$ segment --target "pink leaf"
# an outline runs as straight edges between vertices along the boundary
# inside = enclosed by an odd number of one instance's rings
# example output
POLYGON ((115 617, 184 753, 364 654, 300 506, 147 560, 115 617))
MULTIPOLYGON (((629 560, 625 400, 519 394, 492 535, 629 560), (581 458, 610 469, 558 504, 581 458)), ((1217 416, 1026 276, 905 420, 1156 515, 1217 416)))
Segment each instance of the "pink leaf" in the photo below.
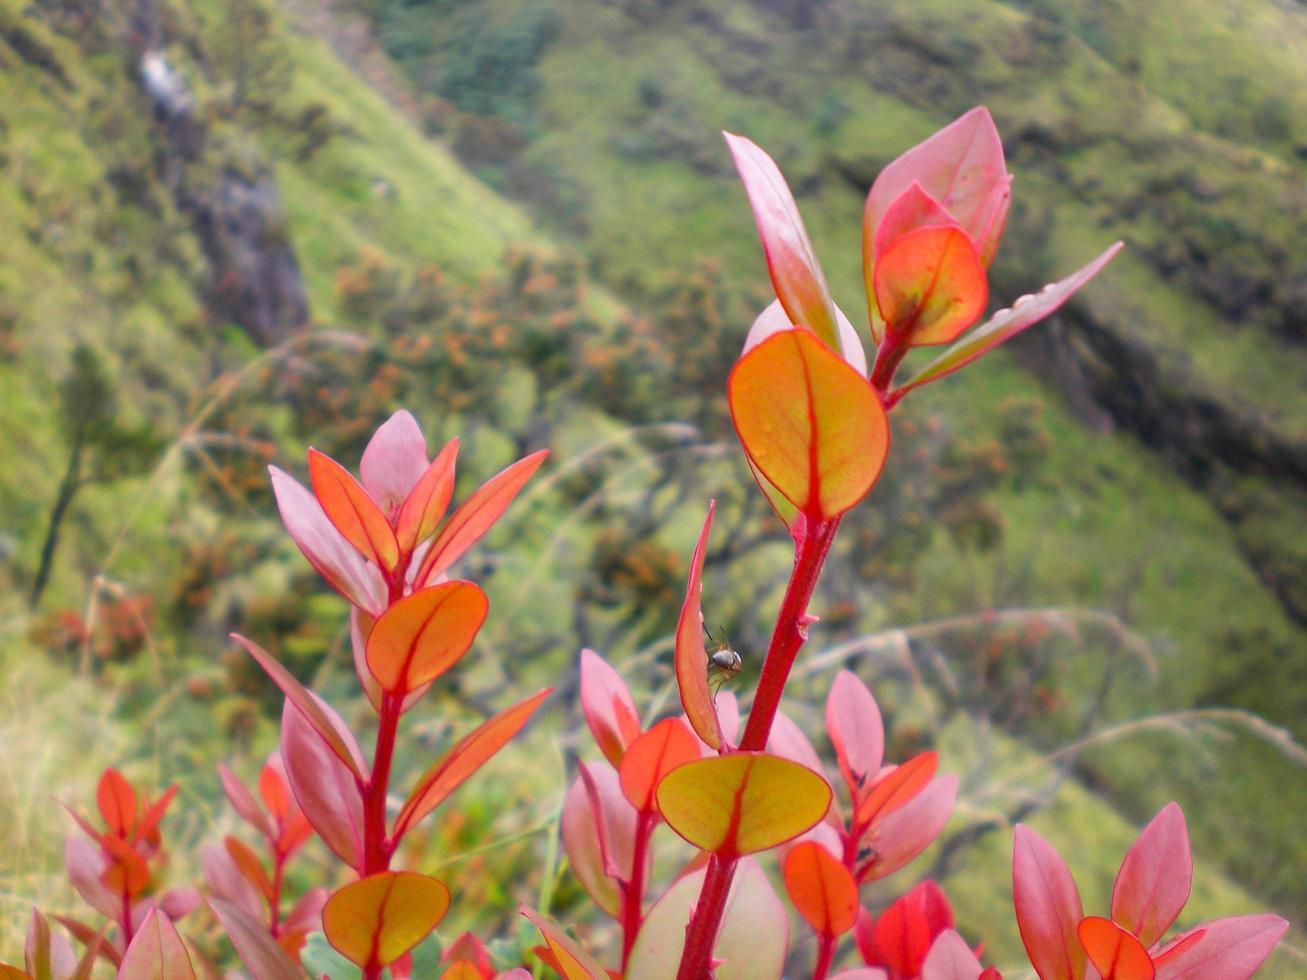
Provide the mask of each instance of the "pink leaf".
POLYGON ((351 773, 357 779, 362 780, 363 767, 362 758, 352 735, 333 714, 328 706, 299 682, 280 662, 256 643, 238 634, 231 634, 231 638, 237 641, 261 666, 290 702, 294 703, 317 736, 351 773))
POLYGON ((1080 897, 1073 878, 1057 851, 1039 835, 1028 827, 1018 824, 1015 831, 1013 863, 1014 902, 1019 929, 1031 963, 1042 980, 1082 980, 1086 967, 1086 955, 1078 935, 1078 926, 1084 916, 1080 897))
POLYGON ((1184 816, 1179 806, 1172 801, 1144 829, 1123 860, 1112 893, 1112 919, 1136 937, 1147 948, 1162 938, 1181 912, 1190 895, 1193 871, 1191 852, 1184 816))
POLYGON ((950 774, 937 777, 913 800, 878 821, 872 832, 872 842, 877 851, 877 859, 865 880, 879 880, 904 867, 923 852, 935 839, 944 828, 952 812, 957 793, 958 781, 956 776, 950 774))
POLYGON ((948 225, 956 223, 954 217, 923 189, 919 182, 914 180, 888 207, 875 231, 873 250, 877 260, 897 239, 911 232, 922 228, 948 225))
POLYGON ((333 525, 314 496, 297 481, 276 467, 271 465, 270 472, 272 485, 282 519, 289 534, 304 555, 329 584, 351 602, 376 616, 385 608, 386 590, 384 581, 379 570, 367 562, 333 525))
POLYGON ((107 862, 100 848, 81 838, 68 837, 65 844, 65 866, 71 882, 83 899, 97 911, 112 919, 121 915, 121 898, 113 894, 102 882, 102 876, 107 867, 107 862))
POLYGON ((63 934, 51 930, 48 921, 34 906, 24 944, 24 960, 27 972, 36 980, 68 980, 77 970, 77 958, 71 945, 63 934))
MULTIPOLYGON (((299 805, 316 832, 339 857, 355 869, 361 868, 363 849, 363 803, 354 773, 332 752, 295 704, 287 700, 283 711, 280 749, 286 768, 289 783, 299 805)), ((344 723, 325 702, 319 702, 320 709, 356 758, 357 769, 362 769, 361 753, 344 723)))
POLYGON ((363 453, 360 468, 363 487, 389 517, 396 512, 427 469, 427 446, 419 425, 409 412, 401 410, 394 414, 376 430, 363 453))
POLYGON ((580 680, 580 698, 583 714, 600 750, 614 767, 619 766, 626 748, 640 735, 641 726, 634 702, 623 679, 605 660, 592 650, 583 649, 581 653, 580 680))
POLYGON ((825 723, 843 775, 855 800, 868 781, 877 774, 883 762, 884 732, 882 716, 873 696, 863 683, 848 670, 840 670, 833 683, 825 707, 825 723))
MULTIPOLYGON (((741 357, 776 333, 790 329, 801 329, 803 325, 792 322, 780 301, 776 300, 764 309, 755 320, 747 334, 741 357)), ((865 351, 858 333, 838 305, 835 309, 840 344, 839 351, 849 365, 862 375, 868 375, 868 365, 865 351)))
POLYGON ((888 980, 888 974, 883 970, 877 968, 861 967, 840 972, 832 977, 831 980, 888 980))
POLYGON ((210 904, 246 968, 260 980, 302 980, 303 973, 268 931, 266 924, 243 909, 215 898, 210 904))
POLYGON ((748 139, 728 133, 723 133, 749 198, 763 246, 768 268, 777 296, 793 323, 802 325, 811 330, 833 351, 840 348, 834 305, 823 274, 791 193, 780 170, 768 155, 748 139))
POLYGON ((226 850, 213 846, 205 846, 201 851, 201 866, 207 888, 218 898, 233 905, 238 906, 251 915, 261 915, 264 907, 262 897, 252 884, 240 871, 226 850))
POLYGON ((632 878, 633 852, 637 813, 621 790, 617 773, 609 766, 581 764, 579 768, 585 773, 575 780, 565 797, 561 820, 561 835, 570 866, 586 891, 600 908, 616 918, 621 912, 621 891, 617 881, 632 878), (587 775, 591 786, 585 785, 587 775))
POLYGON ((167 916, 156 910, 151 910, 126 951, 117 975, 118 980, 195 980, 196 975, 188 953, 179 935, 167 916))
POLYGON ((1010 177, 1006 170, 1001 140, 987 108, 976 107, 885 166, 872 185, 864 211, 864 245, 872 245, 881 222, 893 203, 915 182, 953 217, 969 236, 988 265, 998 245, 1010 200, 1010 177))
POLYGON ((267 815, 246 787, 225 764, 219 763, 218 768, 223 789, 231 806, 240 817, 265 836, 270 836, 272 832, 267 815))
POLYGON ((285 920, 285 928, 290 931, 309 933, 320 931, 322 927, 321 920, 322 910, 329 896, 328 889, 320 886, 308 889, 295 904, 285 920))
POLYGON ((1205 933, 1200 940, 1189 945, 1172 958, 1158 957, 1157 980, 1248 980, 1268 957, 1288 929, 1288 921, 1276 915, 1263 914, 1224 918, 1203 923, 1192 931, 1205 933))
POLYGON ((930 949, 922 967, 921 980, 977 980, 983 971, 982 965, 960 934, 951 928, 938 935, 930 949))
POLYGON ((1000 310, 986 322, 963 336, 905 384, 895 389, 890 396, 891 404, 915 387, 940 379, 960 369, 994 348, 1055 312, 1098 273, 1124 246, 1118 241, 1090 263, 1070 276, 1047 286, 1036 295, 1020 297, 1011 308, 1000 310))

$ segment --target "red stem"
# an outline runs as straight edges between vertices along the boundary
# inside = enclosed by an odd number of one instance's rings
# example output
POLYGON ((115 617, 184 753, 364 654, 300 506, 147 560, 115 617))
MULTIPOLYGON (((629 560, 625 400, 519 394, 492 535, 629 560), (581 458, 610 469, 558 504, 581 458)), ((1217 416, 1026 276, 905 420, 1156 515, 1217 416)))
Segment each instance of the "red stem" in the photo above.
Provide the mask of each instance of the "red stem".
POLYGON ((124 884, 122 895, 122 928, 124 935, 124 949, 130 946, 134 934, 132 926, 131 897, 124 884))
POLYGON ((893 379, 894 374, 909 350, 908 345, 899 342, 903 332, 896 333, 887 327, 886 332, 878 349, 870 377, 870 382, 883 399, 893 379))
POLYGON ((646 888, 646 856, 652 832, 656 825, 656 817, 652 811, 642 811, 639 815, 634 839, 632 876, 629 882, 623 883, 623 930, 622 973, 626 972, 631 952, 643 920, 643 899, 646 888))
POLYGON ((392 849, 391 844, 387 839, 386 813, 385 809, 391 765, 393 758, 401 706, 400 697, 384 691, 381 700, 379 722, 372 771, 366 784, 364 798, 364 843, 363 866, 359 871, 361 876, 365 877, 388 870, 392 849))
MULTIPOLYGON (((740 751, 761 751, 765 749, 788 677, 799 650, 807 638, 807 608, 839 526, 840 517, 816 524, 797 548, 794 566, 778 615, 740 747, 740 751)), ((711 975, 711 957, 737 861, 714 856, 709 861, 703 886, 687 934, 687 938, 678 974, 678 980, 707 980, 711 975)))
POLYGON ((836 937, 823 933, 819 938, 818 953, 812 980, 825 980, 832 964, 836 947, 836 937))
POLYGON ((707 980, 711 977, 712 952, 737 862, 736 858, 724 859, 714 855, 709 859, 704 883, 687 932, 687 938, 676 980, 707 980))

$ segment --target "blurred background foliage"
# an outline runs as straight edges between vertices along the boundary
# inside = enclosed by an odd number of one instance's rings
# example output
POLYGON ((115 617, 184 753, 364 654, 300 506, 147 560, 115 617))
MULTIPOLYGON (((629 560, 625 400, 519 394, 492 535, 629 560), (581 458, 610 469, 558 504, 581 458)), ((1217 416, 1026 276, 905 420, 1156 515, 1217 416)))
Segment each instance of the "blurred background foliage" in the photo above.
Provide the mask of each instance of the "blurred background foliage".
MULTIPOLYGON (((0 949, 16 950, 29 902, 72 908, 60 875, 62 824, 50 795, 84 804, 103 765, 183 789, 169 827, 174 883, 197 878, 197 846, 230 830, 213 765, 224 760, 248 777, 275 742, 274 690, 224 638, 233 628, 257 638, 365 727, 368 713, 354 696, 344 605, 326 592, 280 529, 265 477, 269 461, 300 473, 309 443, 354 466, 370 432, 398 406, 415 412, 433 444, 461 437, 460 494, 525 451, 549 445, 553 460, 499 530, 463 566, 492 596, 492 619, 469 660, 420 712, 406 772, 514 693, 554 683, 553 709, 459 797, 408 858, 456 884, 451 926, 513 937, 517 899, 545 900, 598 948, 611 939, 550 853, 568 761, 587 750, 574 700, 577 650, 589 644, 626 669, 645 704, 669 704, 668 648, 692 542, 709 496, 720 505, 704 593, 707 613, 756 671, 789 558, 784 536, 742 467, 725 408, 724 378, 769 288, 749 212, 717 132, 724 127, 754 137, 785 169, 841 303, 859 321, 859 206, 879 166, 977 102, 994 111, 1016 179, 1014 212, 992 279, 996 306, 1071 270, 1119 236, 1129 250, 1061 316, 974 370, 914 395, 895 416, 892 460, 876 492, 849 522, 820 591, 821 626, 787 708, 814 733, 834 664, 851 665, 881 697, 897 752, 935 745, 965 786, 949 837, 911 871, 941 875, 970 939, 985 939, 1000 966, 1020 963, 1007 874, 1011 822, 1029 819, 1068 855, 1090 905, 1102 902, 1133 828, 1173 797, 1187 812, 1202 871, 1186 920, 1272 907, 1298 927, 1266 975, 1302 976, 1307 738, 1307 413, 1307 7, 1285 0, 1006 0, 0 0, 0 601, 4 612, 0 659, 0 949)), ((222 957, 215 926, 197 916, 188 933, 222 957)), ((863 895, 874 906, 908 887, 903 874, 863 895)))

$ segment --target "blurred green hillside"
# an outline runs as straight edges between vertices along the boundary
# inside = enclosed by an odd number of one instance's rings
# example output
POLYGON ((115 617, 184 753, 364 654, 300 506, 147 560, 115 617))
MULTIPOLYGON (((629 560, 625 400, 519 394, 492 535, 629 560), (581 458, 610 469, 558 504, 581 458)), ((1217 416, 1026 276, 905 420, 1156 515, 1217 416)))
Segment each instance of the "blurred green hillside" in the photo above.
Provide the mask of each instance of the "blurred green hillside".
MULTIPOLYGON (((989 104, 1006 142, 1016 202, 992 283, 997 306, 1076 268, 1118 237, 1130 248, 1064 315, 969 372, 916 394, 897 415, 891 471, 848 527, 823 586, 818 657, 846 656, 883 698, 897 748, 934 743, 965 782, 953 838, 934 858, 964 922, 1005 967, 1020 961, 1006 881, 1011 819, 1029 819, 1063 848, 1091 903, 1100 902, 1134 829, 1170 798, 1184 804, 1202 867, 1188 921, 1269 907, 1307 926, 1306 770, 1287 739, 1307 742, 1307 420, 1300 401, 1307 359, 1307 7, 1274 3, 979 2, 744 0, 360 0, 323 5, 295 0, 0 0, 0 430, 0 567, 8 689, 0 738, 0 804, 19 816, 0 834, 1 952, 9 956, 29 901, 74 908, 58 881, 62 829, 48 796, 85 801, 103 764, 184 787, 171 875, 195 876, 195 846, 228 830, 213 765, 228 759, 246 776, 275 741, 276 698, 223 638, 233 628, 258 638, 341 707, 352 697, 344 612, 282 535, 263 472, 269 461, 301 474, 310 443, 354 466, 368 433, 398 406, 415 412, 433 445, 461 436, 460 496, 525 450, 552 447, 551 467, 464 571, 487 584, 493 614, 469 664, 423 715, 424 751, 532 685, 558 684, 552 710, 487 777, 469 786, 416 861, 480 876, 451 921, 508 936, 516 900, 549 888, 540 871, 577 726, 574 662, 583 643, 631 665, 637 688, 666 690, 665 655, 694 534, 710 495, 720 500, 707 614, 755 664, 788 560, 782 534, 747 481, 724 412, 724 376, 768 287, 748 208, 717 131, 751 135, 785 170, 842 306, 859 322, 858 239, 862 197, 882 164, 973 104, 989 104), (1136 718, 1222 707, 1251 715, 1194 715, 1128 727, 1136 718), (1082 738, 1085 751, 1043 759, 1082 738)), ((793 714, 815 723, 830 671, 795 691, 793 714)), ((557 914, 587 927, 576 883, 563 875, 555 892, 557 914)), ((1282 952, 1265 975, 1300 976, 1302 957, 1282 952)))

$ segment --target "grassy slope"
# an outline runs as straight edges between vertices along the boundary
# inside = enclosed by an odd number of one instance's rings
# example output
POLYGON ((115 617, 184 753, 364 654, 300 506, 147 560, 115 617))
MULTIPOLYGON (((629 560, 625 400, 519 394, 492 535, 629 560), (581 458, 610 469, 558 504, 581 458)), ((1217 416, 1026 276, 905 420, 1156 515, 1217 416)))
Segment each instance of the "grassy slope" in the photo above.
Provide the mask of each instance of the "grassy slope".
MULTIPOLYGON (((667 16, 637 21, 606 3, 554 5, 564 24, 539 65, 538 134, 526 158, 585 187, 587 248, 606 279, 636 295, 702 254, 719 255, 742 281, 759 282, 764 274, 749 215, 715 134, 720 127, 747 133, 774 155, 791 180, 833 286, 854 316, 862 304, 857 272, 858 197, 834 173, 866 173, 977 100, 988 102, 1006 133, 1038 126, 1070 135, 1053 162, 1024 146, 1013 156, 1021 205, 995 276, 1006 298, 1071 269, 1119 235, 1134 247, 1084 295, 1083 304, 1153 352, 1175 374, 1227 401, 1242 401, 1285 436, 1301 437, 1304 418, 1294 409, 1307 361, 1259 328, 1233 329, 1213 307, 1159 274, 1149 257, 1182 227, 1206 217, 1260 224, 1276 241, 1294 241, 1294 165, 1273 149, 1238 145, 1241 130, 1199 129, 1189 117, 1200 98, 1174 106, 1164 85, 1154 92, 1124 76, 1094 48, 1075 36, 1050 35, 1013 5, 981 1, 968 7, 963 35, 954 4, 882 4, 907 57, 869 40, 861 64, 844 50, 844 40, 801 34, 743 3, 676 5, 667 16), (1154 186, 1159 174, 1197 170, 1214 183, 1197 203, 1154 186), (1022 244, 1022 234, 1043 236, 1038 251, 1022 244), (1142 207, 1140 193, 1159 199, 1159 210, 1142 207), (644 91, 653 88, 661 101, 651 108, 644 91), (1005 57, 1021 44, 1025 61, 1005 57)), ((977 562, 941 543, 925 560, 927 586, 897 601, 895 617, 927 616, 999 602, 1069 602, 1120 609, 1160 646, 1163 668, 1158 688, 1136 690, 1111 709, 1119 716, 1190 704, 1238 647, 1261 643, 1301 651, 1304 639, 1242 561, 1234 534, 1209 505, 1127 437, 1098 435, 1055 408, 1048 418, 1058 441, 1046 470, 1056 482, 1004 500, 1007 534, 996 556, 977 562)), ((1097 774, 1112 773, 1114 800, 1141 819, 1169 792, 1192 811, 1198 848, 1278 891, 1300 916, 1303 893, 1292 877, 1307 855, 1286 817, 1307 803, 1302 771, 1243 745, 1213 765, 1176 757, 1175 743, 1161 740, 1095 757, 1097 774), (1209 802, 1228 793, 1249 809, 1246 822, 1262 829, 1255 839, 1230 839, 1227 810, 1209 802)), ((1009 394, 1049 394, 1036 380, 995 360, 921 398, 964 430, 992 432, 992 407, 1009 394)), ((513 4, 491 0, 486 18, 510 18, 513 4)), ((1168 72, 1154 69, 1149 78, 1181 89, 1168 72)), ((1158 8, 1153 30, 1174 14, 1158 8)))

